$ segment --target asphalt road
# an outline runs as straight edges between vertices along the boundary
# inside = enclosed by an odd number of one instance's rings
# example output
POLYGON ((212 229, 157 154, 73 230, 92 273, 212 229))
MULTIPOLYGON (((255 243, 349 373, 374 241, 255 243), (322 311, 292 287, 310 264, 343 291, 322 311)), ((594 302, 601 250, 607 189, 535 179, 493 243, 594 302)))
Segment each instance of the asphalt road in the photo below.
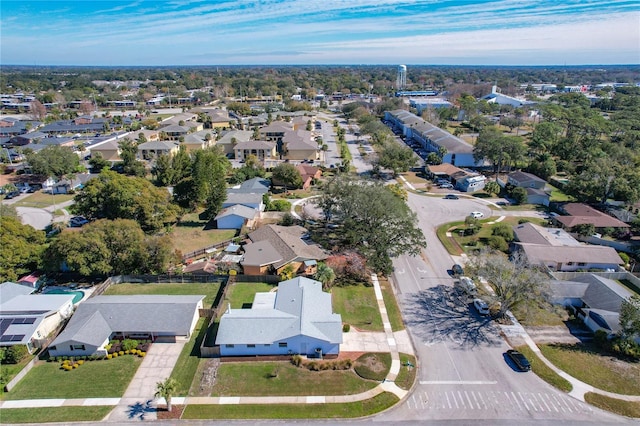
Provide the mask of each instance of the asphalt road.
POLYGON ((381 421, 457 420, 461 422, 478 420, 490 424, 506 420, 544 424, 556 424, 574 420, 592 424, 609 424, 631 423, 626 419, 604 412, 572 398, 545 383, 534 374, 517 372, 503 354, 509 347, 500 334, 499 328, 491 321, 477 315, 467 298, 458 295, 453 289, 453 281, 448 272, 454 262, 461 261, 451 257, 436 238, 436 225, 462 219, 472 211, 482 211, 488 218, 492 212, 481 201, 472 199, 446 200, 442 198, 422 196, 410 193, 408 203, 416 213, 429 245, 420 257, 402 256, 394 261, 394 277, 397 284, 402 312, 419 358, 419 372, 418 383, 404 402, 376 418, 381 421))

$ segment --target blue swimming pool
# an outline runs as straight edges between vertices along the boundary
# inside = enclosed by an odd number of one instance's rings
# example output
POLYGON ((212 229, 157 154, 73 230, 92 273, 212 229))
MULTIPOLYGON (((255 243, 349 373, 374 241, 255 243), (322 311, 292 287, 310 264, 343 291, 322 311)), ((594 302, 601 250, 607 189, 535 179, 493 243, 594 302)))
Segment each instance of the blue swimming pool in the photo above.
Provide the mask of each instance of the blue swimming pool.
POLYGON ((84 292, 80 290, 69 290, 58 288, 53 288, 44 291, 44 294, 70 294, 74 295, 72 302, 74 304, 78 303, 84 296, 84 292))

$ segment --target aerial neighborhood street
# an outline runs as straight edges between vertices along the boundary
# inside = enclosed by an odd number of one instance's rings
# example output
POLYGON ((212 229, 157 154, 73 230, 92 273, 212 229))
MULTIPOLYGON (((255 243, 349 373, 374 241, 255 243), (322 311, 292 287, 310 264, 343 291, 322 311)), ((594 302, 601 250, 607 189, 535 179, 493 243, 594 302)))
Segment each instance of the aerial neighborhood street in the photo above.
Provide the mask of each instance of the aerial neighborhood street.
POLYGON ((144 423, 199 425, 541 425, 637 425, 640 418, 640 9, 633 2, 479 1, 306 2, 287 0, 264 2, 223 1, 48 2, 25 0, 0 3, 0 424, 129 425, 144 423))

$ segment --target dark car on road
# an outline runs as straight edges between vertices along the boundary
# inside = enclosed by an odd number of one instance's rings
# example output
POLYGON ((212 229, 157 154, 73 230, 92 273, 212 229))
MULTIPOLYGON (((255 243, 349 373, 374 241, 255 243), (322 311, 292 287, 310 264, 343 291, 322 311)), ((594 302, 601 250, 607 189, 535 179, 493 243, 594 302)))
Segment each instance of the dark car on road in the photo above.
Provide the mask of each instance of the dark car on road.
POLYGON ((69 224, 70 227, 81 227, 90 222, 89 221, 89 220, 82 216, 75 216, 70 219, 69 224))
POLYGON ((448 194, 446 195, 445 195, 444 199, 449 199, 456 200, 460 199, 458 198, 460 197, 455 194, 448 194))
POLYGON ((451 270, 453 275, 455 276, 459 276, 464 275, 464 271, 462 266, 459 264, 454 264, 451 270))
POLYGON ((523 371, 527 371, 531 370, 531 365, 529 361, 523 354, 516 350, 511 349, 506 352, 506 354, 514 363, 518 370, 523 371))
POLYGON ((20 192, 18 191, 11 191, 6 194, 5 199, 12 199, 20 195, 20 192))

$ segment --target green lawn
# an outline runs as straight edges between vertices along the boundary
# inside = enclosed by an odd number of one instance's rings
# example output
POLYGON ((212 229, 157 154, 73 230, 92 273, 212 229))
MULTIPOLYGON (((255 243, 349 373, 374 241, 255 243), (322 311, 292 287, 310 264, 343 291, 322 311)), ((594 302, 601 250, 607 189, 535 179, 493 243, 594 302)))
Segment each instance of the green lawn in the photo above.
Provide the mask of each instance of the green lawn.
POLYGON ((341 314, 343 322, 362 330, 371 331, 383 331, 382 322, 373 287, 367 287, 363 285, 352 285, 354 286, 332 287, 332 298, 333 308, 335 312, 341 314))
POLYGON ((615 413, 624 416, 635 418, 640 418, 640 402, 635 401, 626 401, 612 398, 591 392, 587 392, 585 395, 585 401, 601 409, 615 413))
POLYGON ((379 281, 388 317, 393 331, 399 331, 405 329, 404 324, 400 310, 398 306, 397 300, 392 288, 392 285, 388 279, 379 276, 379 281))
POLYGON ((368 416, 382 411, 396 404, 399 400, 395 395, 385 392, 368 400, 349 403, 327 404, 314 404, 310 406, 306 404, 230 405, 188 405, 183 414, 182 419, 305 419, 319 419, 354 418, 368 416))
POLYGON ((514 226, 518 224, 519 220, 524 219, 535 224, 542 225, 545 221, 541 219, 533 218, 514 217, 510 216, 498 223, 490 225, 486 223, 492 220, 486 219, 480 222, 482 226, 479 232, 474 235, 464 236, 460 237, 458 230, 463 230, 467 228, 463 223, 458 225, 450 231, 454 239, 460 246, 466 250, 470 247, 474 249, 480 248, 486 243, 484 243, 492 234, 493 227, 499 224, 506 224, 510 226, 514 226), (477 242, 475 246, 469 246, 469 243, 477 242))
POLYGON ((3 424, 30 423, 74 422, 87 421, 97 422, 103 419, 114 407, 110 406, 90 406, 86 407, 72 406, 67 407, 28 408, 10 409, 2 409, 0 416, 0 420, 3 424))
POLYGON ((35 354, 25 357, 19 364, 0 364, 0 377, 2 378, 2 382, 0 384, 0 399, 2 396, 5 393, 4 386, 9 382, 34 358, 35 354))
POLYGON ((254 283, 236 282, 228 289, 226 294, 225 303, 230 302, 233 309, 240 309, 244 306, 247 307, 251 305, 253 301, 255 293, 260 292, 268 292, 278 287, 276 285, 261 283, 254 283))
POLYGON ((401 364, 400 371, 397 376, 395 380, 395 384, 399 387, 403 389, 408 390, 412 387, 416 377, 417 369, 417 365, 416 358, 412 355, 400 353, 400 360, 401 364), (412 366, 407 365, 408 361, 412 366))
POLYGON ((104 294, 107 295, 142 295, 146 294, 165 295, 206 295, 202 305, 209 308, 213 304, 221 283, 213 282, 211 283, 130 283, 114 284, 110 286, 104 294))
POLYGON ((201 362, 200 353, 200 346, 207 332, 207 318, 200 318, 197 323, 190 339, 184 347, 172 371, 171 375, 178 383, 176 391, 176 395, 188 395, 191 386, 200 362, 201 362))
POLYGON ((43 208, 62 203, 73 199, 75 195, 65 194, 58 194, 54 195, 41 192, 36 192, 13 204, 14 207, 28 207, 43 208))
POLYGON ((391 363, 392 362, 390 353, 367 353, 360 356, 354 363, 354 370, 358 376, 368 380, 381 381, 385 379, 390 371, 391 363))
POLYGON ((576 199, 575 198, 571 196, 566 194, 561 190, 560 189, 548 184, 547 186, 551 188, 552 189, 550 199, 551 202, 564 202, 573 201, 576 199))
POLYGON ((212 396, 260 396, 271 395, 275 396, 292 395, 342 395, 357 394, 373 388, 380 382, 364 380, 360 378, 351 370, 337 370, 311 371, 306 368, 299 368, 287 361, 280 362, 254 362, 222 363, 218 370, 216 383, 213 388, 212 396), (277 377, 272 376, 277 370, 277 377))
POLYGON ((5 399, 10 400, 52 398, 84 398, 121 397, 143 359, 136 356, 126 355, 109 360, 95 361, 87 361, 76 369, 69 371, 61 370, 59 362, 43 362, 36 365, 10 392, 5 394, 5 399))
POLYGON ((209 221, 200 219, 198 213, 191 213, 183 216, 178 224, 173 227, 169 235, 172 240, 174 248, 180 251, 184 254, 221 242, 231 239, 236 235, 236 230, 218 229, 205 229, 209 221))
POLYGON ((549 367, 527 346, 522 346, 517 348, 517 350, 527 357, 531 364, 532 371, 542 379, 553 386, 565 392, 569 392, 573 389, 571 383, 559 375, 549 367))
POLYGON ((562 306, 552 305, 546 302, 540 302, 530 301, 518 305, 511 310, 520 323, 526 326, 559 326, 564 325, 564 321, 568 320, 568 315, 566 311, 562 306))
POLYGON ((593 345, 580 344, 576 345, 554 345, 548 344, 539 346, 544 356, 556 366, 574 377, 599 389, 621 394, 640 395, 640 363, 626 362, 599 352, 593 345))
POLYGON ((464 225, 464 222, 454 222, 450 223, 444 224, 437 228, 437 236, 440 241, 450 255, 458 256, 462 254, 462 250, 456 245, 452 239, 446 236, 446 234, 450 228, 453 228, 457 226, 464 225))

